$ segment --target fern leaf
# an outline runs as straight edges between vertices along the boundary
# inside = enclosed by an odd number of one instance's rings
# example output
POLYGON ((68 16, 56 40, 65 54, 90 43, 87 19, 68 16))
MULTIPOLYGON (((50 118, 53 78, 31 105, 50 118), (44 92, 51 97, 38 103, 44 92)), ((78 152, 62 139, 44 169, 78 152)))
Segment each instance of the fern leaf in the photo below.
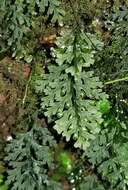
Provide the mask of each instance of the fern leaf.
MULTIPOLYGON (((75 147, 79 147, 85 149, 90 144, 90 140, 94 139, 96 133, 99 133, 100 129, 100 125, 102 122, 101 113, 97 110, 96 103, 97 99, 107 98, 106 94, 101 91, 102 84, 97 77, 93 77, 93 72, 89 70, 90 65, 94 64, 94 56, 95 52, 92 48, 92 44, 91 43, 83 32, 77 36, 67 32, 60 37, 57 42, 58 49, 54 50, 53 54, 56 58, 56 64, 48 66, 49 74, 43 74, 42 80, 37 81, 37 93, 41 92, 42 96, 42 101, 41 106, 46 116, 50 119, 55 120, 55 124, 54 128, 56 129, 58 133, 63 135, 68 142, 72 136, 75 141, 75 147)), ((90 37, 95 39, 93 41, 97 47, 101 47, 101 44, 94 37, 90 35, 90 37)))
POLYGON ((38 3, 39 9, 40 7, 40 12, 44 12, 46 7, 47 9, 48 7, 48 11, 47 13, 48 15, 52 15, 52 21, 53 23, 57 22, 61 23, 63 19, 64 14, 65 14, 61 7, 60 6, 60 1, 58 0, 40 0, 42 1, 37 1, 38 3))
MULTIPOLYGON (((38 126, 34 123, 31 129, 31 130, 24 134, 20 134, 17 138, 12 140, 10 144, 7 146, 6 151, 8 155, 5 160, 9 162, 10 171, 9 169, 8 173, 7 184, 10 185, 12 190, 43 190, 50 189, 50 188, 54 182, 50 181, 48 178, 48 169, 54 168, 53 167, 53 157, 52 152, 50 148, 53 148, 56 144, 50 133, 47 128, 42 128, 38 126)), ((54 183, 54 187, 55 185, 59 190, 59 184, 54 183)))

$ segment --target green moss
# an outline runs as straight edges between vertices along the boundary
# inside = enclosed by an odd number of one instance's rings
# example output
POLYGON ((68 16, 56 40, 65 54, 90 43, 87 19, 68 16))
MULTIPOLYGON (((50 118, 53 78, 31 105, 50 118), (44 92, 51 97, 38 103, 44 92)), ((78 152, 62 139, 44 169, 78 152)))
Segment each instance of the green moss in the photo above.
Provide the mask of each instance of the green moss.
POLYGON ((71 171, 73 163, 72 162, 71 156, 68 152, 64 151, 63 151, 59 153, 58 156, 57 161, 58 159, 59 170, 60 170, 65 173, 67 173, 71 171))

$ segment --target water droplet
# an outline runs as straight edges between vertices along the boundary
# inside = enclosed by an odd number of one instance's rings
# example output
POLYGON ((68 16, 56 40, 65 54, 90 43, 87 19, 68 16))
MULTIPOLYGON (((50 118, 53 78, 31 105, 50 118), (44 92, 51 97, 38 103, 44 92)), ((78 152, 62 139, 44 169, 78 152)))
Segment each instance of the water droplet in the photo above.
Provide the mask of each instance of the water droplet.
POLYGON ((70 183, 74 183, 76 181, 73 179, 71 179, 70 183))
POLYGON ((80 175, 82 173, 82 169, 80 169, 79 172, 80 175))

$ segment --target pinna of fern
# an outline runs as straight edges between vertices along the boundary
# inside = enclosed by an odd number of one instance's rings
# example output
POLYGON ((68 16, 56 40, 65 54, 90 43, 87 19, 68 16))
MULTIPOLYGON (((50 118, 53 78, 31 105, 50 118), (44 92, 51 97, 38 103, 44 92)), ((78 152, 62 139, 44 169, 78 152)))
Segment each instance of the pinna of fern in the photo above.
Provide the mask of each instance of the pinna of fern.
POLYGON ((108 98, 107 96, 102 90, 102 83, 100 82, 98 77, 94 77, 93 71, 91 71, 90 66, 94 64, 94 58, 95 52, 89 39, 93 40, 93 44, 99 49, 102 47, 102 43, 97 40, 94 35, 88 34, 81 31, 80 33, 77 32, 73 34, 71 31, 67 31, 61 34, 63 35, 59 37, 58 36, 57 45, 58 48, 53 50, 53 55, 55 58, 55 64, 48 65, 48 73, 42 74, 42 78, 37 81, 36 89, 37 93, 40 93, 42 97, 41 102, 41 108, 45 115, 50 120, 55 121, 54 129, 56 129, 58 133, 63 135, 68 142, 72 137, 75 141, 74 146, 81 148, 85 150, 89 145, 91 140, 95 138, 95 134, 100 132, 100 125, 102 122, 102 115, 96 106, 96 102, 100 99, 108 98))

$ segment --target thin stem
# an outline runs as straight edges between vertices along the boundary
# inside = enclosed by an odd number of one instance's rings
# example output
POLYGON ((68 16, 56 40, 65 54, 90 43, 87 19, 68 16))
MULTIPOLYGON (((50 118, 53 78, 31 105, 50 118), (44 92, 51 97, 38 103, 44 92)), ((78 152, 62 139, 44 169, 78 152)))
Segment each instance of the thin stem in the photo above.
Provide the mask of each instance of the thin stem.
POLYGON ((106 82, 105 81, 105 85, 111 84, 123 81, 127 81, 128 79, 128 77, 124 77, 124 78, 117 79, 106 82))

